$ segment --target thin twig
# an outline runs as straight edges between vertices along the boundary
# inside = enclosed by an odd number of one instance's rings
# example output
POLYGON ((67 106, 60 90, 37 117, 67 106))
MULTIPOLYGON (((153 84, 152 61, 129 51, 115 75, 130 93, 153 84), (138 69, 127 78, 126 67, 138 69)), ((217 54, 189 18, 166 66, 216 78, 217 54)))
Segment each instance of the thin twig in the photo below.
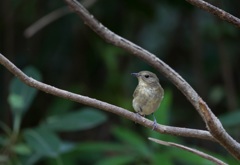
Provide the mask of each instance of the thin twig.
POLYGON ((155 68, 173 83, 186 97, 192 104, 201 116, 210 132, 213 136, 223 147, 237 159, 240 160, 240 144, 237 142, 226 132, 218 118, 214 115, 208 106, 195 91, 181 76, 165 63, 153 54, 133 43, 112 32, 104 26, 91 15, 78 1, 74 0, 65 0, 68 5, 80 16, 86 25, 87 25, 101 37, 107 42, 119 47, 125 50, 139 58, 140 58, 155 68))
POLYGON ((28 27, 24 32, 24 36, 27 38, 29 38, 36 34, 38 32, 45 27, 51 23, 55 21, 65 15, 69 14, 70 12, 70 10, 68 8, 64 7, 57 9, 41 18, 38 20, 33 24, 28 27))
POLYGON ((220 165, 227 165, 227 164, 220 160, 210 155, 195 149, 188 147, 186 147, 186 146, 171 142, 168 142, 149 137, 148 139, 162 145, 175 147, 178 148, 182 149, 195 154, 198 155, 203 158, 213 162, 214 163, 220 165))
POLYGON ((195 6, 208 12, 219 17, 219 18, 228 22, 231 23, 239 28, 240 28, 240 19, 223 10, 208 3, 202 0, 185 0, 195 6))
MULTIPOLYGON (((28 85, 35 88, 52 95, 67 99, 83 104, 100 109, 113 113, 133 121, 142 125, 149 128, 152 128, 153 122, 147 119, 136 114, 125 109, 105 102, 92 98, 85 96, 80 95, 60 89, 43 83, 36 80, 26 75, 5 57, 0 53, 0 63, 23 82, 28 85)), ((162 125, 158 124, 154 131, 156 131, 160 133, 173 135, 178 136, 197 138, 214 141, 214 139, 210 134, 208 131, 192 129, 182 128, 167 126, 162 125)))
MULTIPOLYGON (((64 7, 57 9, 48 14, 41 18, 31 25, 24 31, 24 35, 26 38, 30 38, 31 37, 48 25, 62 17, 70 13, 72 13, 71 10, 70 11, 68 7, 64 7)), ((96 0, 85 0, 81 3, 87 8, 88 8, 96 2, 96 0)))

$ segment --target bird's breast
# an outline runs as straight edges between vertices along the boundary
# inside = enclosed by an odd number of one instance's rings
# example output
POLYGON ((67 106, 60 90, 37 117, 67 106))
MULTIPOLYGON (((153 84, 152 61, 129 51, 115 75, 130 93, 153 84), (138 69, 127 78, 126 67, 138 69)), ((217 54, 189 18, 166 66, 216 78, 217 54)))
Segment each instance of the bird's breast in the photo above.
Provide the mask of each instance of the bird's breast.
POLYGON ((148 115, 154 112, 159 106, 162 99, 162 97, 161 90, 158 88, 150 88, 146 86, 139 86, 135 89, 137 90, 135 97, 134 95, 133 104, 133 106, 136 112, 137 111, 139 114, 144 115, 148 115))

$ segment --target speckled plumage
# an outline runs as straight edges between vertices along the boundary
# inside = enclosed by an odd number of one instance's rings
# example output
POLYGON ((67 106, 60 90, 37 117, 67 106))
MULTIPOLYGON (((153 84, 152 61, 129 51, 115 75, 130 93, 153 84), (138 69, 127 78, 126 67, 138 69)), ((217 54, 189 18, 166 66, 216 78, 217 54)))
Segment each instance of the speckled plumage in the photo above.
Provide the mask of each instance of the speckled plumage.
POLYGON ((134 110, 139 114, 145 116, 143 115, 148 115, 154 113, 158 108, 159 107, 164 95, 164 91, 159 82, 159 80, 155 74, 151 72, 147 71, 142 71, 138 73, 134 73, 132 74, 138 78, 138 85, 135 90, 133 94, 133 102, 132 102, 134 110))

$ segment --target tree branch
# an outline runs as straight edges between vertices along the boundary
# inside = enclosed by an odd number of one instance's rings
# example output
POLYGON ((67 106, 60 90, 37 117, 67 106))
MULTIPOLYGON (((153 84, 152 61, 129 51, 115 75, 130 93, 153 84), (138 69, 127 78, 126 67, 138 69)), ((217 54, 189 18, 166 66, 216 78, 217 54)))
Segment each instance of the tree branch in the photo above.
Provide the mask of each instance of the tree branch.
POLYGON ((141 59, 155 68, 173 83, 187 98, 192 104, 201 116, 206 124, 210 132, 217 141, 230 153, 236 158, 240 161, 240 144, 233 139, 224 129, 221 123, 218 119, 212 112, 208 106, 195 91, 182 77, 166 64, 158 58, 153 54, 131 42, 114 33, 108 29, 95 19, 78 1, 74 0, 65 0, 68 5, 80 16, 86 25, 87 25, 101 37, 107 42, 119 47, 127 51, 132 54, 141 59))
POLYGON ((57 9, 46 15, 35 22, 31 25, 24 31, 24 35, 26 38, 30 38, 31 37, 48 25, 58 19, 65 15, 69 14, 70 12, 70 10, 68 8, 64 7, 57 9))
MULTIPOLYGON (((57 9, 48 14, 41 18, 31 25, 24 31, 24 35, 26 38, 30 38, 31 37, 48 25, 53 22, 62 17, 70 13, 72 13, 71 12, 68 7, 63 7, 58 9, 57 9)), ((86 8, 88 8, 95 3, 96 0, 83 0, 82 3, 86 8)))
POLYGON ((185 0, 195 6, 208 12, 219 17, 219 18, 228 22, 231 23, 239 28, 240 28, 240 19, 223 10, 208 3, 202 0, 185 0))
MULTIPOLYGON (((152 128, 153 123, 152 121, 138 115, 123 108, 95 99, 89 97, 76 94, 45 84, 34 79, 30 77, 29 77, 25 74, 6 58, 0 53, 0 63, 23 82, 28 85, 35 88, 52 95, 56 96, 77 102, 86 105, 107 111, 118 115, 122 117, 126 118, 142 125, 149 128, 152 128)), ((158 124, 154 130, 160 133, 173 135, 178 136, 197 138, 208 140, 215 141, 215 140, 208 131, 192 129, 183 128, 167 126, 158 124)))
POLYGON ((162 145, 175 147, 178 148, 185 150, 189 152, 191 152, 203 158, 213 162, 216 164, 221 165, 227 165, 227 164, 216 158, 212 156, 197 150, 192 148, 186 147, 186 146, 171 142, 167 142, 153 138, 147 138, 150 140, 162 145))

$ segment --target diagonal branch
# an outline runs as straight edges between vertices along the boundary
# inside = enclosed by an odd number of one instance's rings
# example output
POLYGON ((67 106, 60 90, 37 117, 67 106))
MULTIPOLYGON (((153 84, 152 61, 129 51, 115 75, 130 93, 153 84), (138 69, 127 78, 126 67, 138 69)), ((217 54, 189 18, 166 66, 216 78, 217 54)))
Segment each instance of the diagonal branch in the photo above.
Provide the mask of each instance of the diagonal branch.
MULTIPOLYGON (((41 18, 34 23, 30 26, 24 31, 24 35, 26 38, 30 38, 31 37, 44 28, 51 23, 64 16, 70 13, 72 13, 71 12, 68 7, 63 7, 58 9, 57 9, 41 18)), ((88 8, 95 3, 96 0, 85 0, 81 3, 87 8, 88 8)))
POLYGON ((60 8, 56 10, 41 18, 34 23, 30 26, 24 31, 24 35, 26 38, 30 38, 45 27, 56 20, 70 13, 70 10, 68 8, 64 7, 60 8))
MULTIPOLYGON (((98 100, 85 96, 80 95, 60 89, 43 83, 36 80, 30 77, 29 77, 25 74, 6 58, 0 53, 0 63, 23 82, 28 85, 35 88, 52 95, 67 99, 83 104, 100 109, 113 113, 133 121, 142 125, 149 128, 152 128, 153 122, 147 119, 136 114, 125 109, 105 102, 98 100)), ((208 140, 215 141, 215 140, 208 131, 199 130, 193 129, 182 128, 160 125, 159 123, 155 129, 155 130, 160 133, 173 135, 178 136, 197 138, 208 140)))
POLYGON ((216 164, 221 165, 227 165, 227 164, 216 158, 203 152, 197 150, 189 147, 186 147, 186 146, 171 142, 168 142, 160 140, 153 138, 147 138, 150 140, 162 145, 175 147, 178 148, 185 150, 189 152, 191 152, 203 158, 213 162, 216 164))
POLYGON ((219 18, 228 22, 231 23, 239 28, 240 28, 240 19, 223 10, 208 3, 202 0, 185 0, 195 6, 208 12, 219 17, 219 18))
POLYGON ((112 32, 95 19, 78 1, 74 0, 65 0, 68 5, 80 16, 86 25, 87 25, 101 37, 107 42, 119 47, 127 51, 132 54, 141 59, 152 66, 160 72, 167 78, 182 92, 195 108, 201 116, 210 132, 213 136, 223 147, 237 159, 240 160, 240 144, 233 139, 224 129, 221 123, 218 118, 214 115, 208 106, 201 98, 191 86, 177 73, 170 67, 158 58, 153 54, 133 43, 112 32))

